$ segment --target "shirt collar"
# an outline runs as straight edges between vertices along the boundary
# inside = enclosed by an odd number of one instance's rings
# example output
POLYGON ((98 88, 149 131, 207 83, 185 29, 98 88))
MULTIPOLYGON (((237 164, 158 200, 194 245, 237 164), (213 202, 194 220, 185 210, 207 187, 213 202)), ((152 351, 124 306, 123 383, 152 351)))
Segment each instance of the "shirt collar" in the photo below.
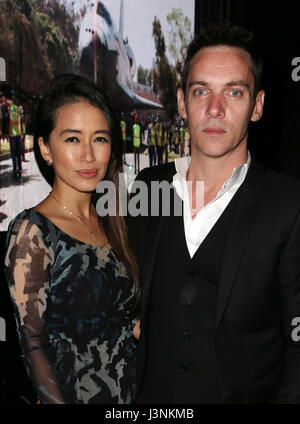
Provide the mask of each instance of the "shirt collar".
MULTIPOLYGON (((173 185, 175 186, 177 193, 183 201, 184 185, 186 182, 186 177, 188 169, 190 165, 191 157, 189 156, 175 159, 175 164, 176 172, 173 177, 173 185)), ((225 181, 222 187, 217 196, 218 197, 223 194, 232 187, 237 184, 241 184, 245 177, 248 171, 250 164, 251 160, 251 156, 248 150, 248 159, 246 163, 234 168, 231 177, 225 181)))

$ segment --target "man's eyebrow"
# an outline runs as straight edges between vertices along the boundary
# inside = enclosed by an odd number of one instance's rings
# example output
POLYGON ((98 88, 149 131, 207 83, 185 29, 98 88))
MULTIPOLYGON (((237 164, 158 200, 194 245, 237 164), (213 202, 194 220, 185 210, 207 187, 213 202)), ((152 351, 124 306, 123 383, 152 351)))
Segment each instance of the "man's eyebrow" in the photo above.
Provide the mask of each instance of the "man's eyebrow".
MULTIPOLYGON (((75 129, 68 128, 60 132, 59 136, 60 136, 66 133, 76 133, 81 134, 82 132, 82 131, 75 129)), ((105 129, 101 129, 94 131, 94 134, 105 134, 109 136, 110 136, 110 131, 105 129)))
POLYGON ((250 91, 250 87, 248 83, 243 80, 236 80, 238 81, 232 80, 234 81, 231 81, 225 84, 226 87, 239 86, 245 87, 248 91, 250 91))
POLYGON ((196 85, 209 86, 207 85, 209 84, 204 81, 191 81, 188 86, 189 88, 195 85, 196 85))
MULTIPOLYGON (((245 87, 248 91, 250 91, 250 87, 248 83, 243 80, 234 80, 225 84, 226 87, 239 86, 245 87)), ((208 86, 210 85, 207 82, 203 81, 191 81, 189 84, 189 88, 195 85, 208 86)))

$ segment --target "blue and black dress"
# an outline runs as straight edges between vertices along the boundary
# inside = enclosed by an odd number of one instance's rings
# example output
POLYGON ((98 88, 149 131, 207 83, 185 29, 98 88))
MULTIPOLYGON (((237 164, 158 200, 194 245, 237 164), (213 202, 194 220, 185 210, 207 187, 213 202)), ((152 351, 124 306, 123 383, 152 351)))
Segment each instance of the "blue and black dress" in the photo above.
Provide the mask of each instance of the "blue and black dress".
POLYGON ((136 343, 132 331, 132 311, 135 295, 135 287, 124 265, 118 261, 109 245, 99 246, 90 245, 76 239, 65 233, 43 215, 33 209, 28 209, 19 214, 9 225, 5 268, 10 290, 14 305, 23 358, 28 372, 35 386, 42 403, 57 403, 62 396, 65 403, 95 404, 100 403, 133 403, 135 398, 135 371, 136 343))

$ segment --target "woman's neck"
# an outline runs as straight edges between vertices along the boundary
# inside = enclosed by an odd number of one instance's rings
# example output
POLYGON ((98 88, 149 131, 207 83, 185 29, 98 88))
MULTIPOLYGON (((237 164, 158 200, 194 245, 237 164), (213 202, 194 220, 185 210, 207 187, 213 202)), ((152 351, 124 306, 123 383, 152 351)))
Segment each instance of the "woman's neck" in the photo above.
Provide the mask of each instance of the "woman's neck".
POLYGON ((74 215, 88 219, 89 219, 92 212, 90 207, 91 201, 91 192, 81 192, 77 190, 71 189, 73 190, 63 188, 63 189, 55 185, 54 184, 49 196, 54 198, 57 203, 61 204, 61 206, 66 206, 67 209, 71 211, 74 215))

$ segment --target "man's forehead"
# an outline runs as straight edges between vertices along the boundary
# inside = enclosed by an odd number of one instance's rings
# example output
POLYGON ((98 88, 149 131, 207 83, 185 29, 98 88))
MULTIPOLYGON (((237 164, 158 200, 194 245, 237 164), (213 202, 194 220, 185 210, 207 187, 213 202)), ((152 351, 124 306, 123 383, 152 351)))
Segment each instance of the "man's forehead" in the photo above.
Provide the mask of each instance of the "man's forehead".
POLYGON ((249 53, 242 49, 242 48, 226 46, 213 46, 203 48, 196 53, 190 64, 188 76, 188 80, 193 79, 196 74, 200 74, 208 72, 210 76, 216 75, 220 78, 222 77, 227 78, 231 74, 235 78, 239 75, 246 77, 247 76, 251 78, 252 74, 251 69, 251 59, 249 53))

